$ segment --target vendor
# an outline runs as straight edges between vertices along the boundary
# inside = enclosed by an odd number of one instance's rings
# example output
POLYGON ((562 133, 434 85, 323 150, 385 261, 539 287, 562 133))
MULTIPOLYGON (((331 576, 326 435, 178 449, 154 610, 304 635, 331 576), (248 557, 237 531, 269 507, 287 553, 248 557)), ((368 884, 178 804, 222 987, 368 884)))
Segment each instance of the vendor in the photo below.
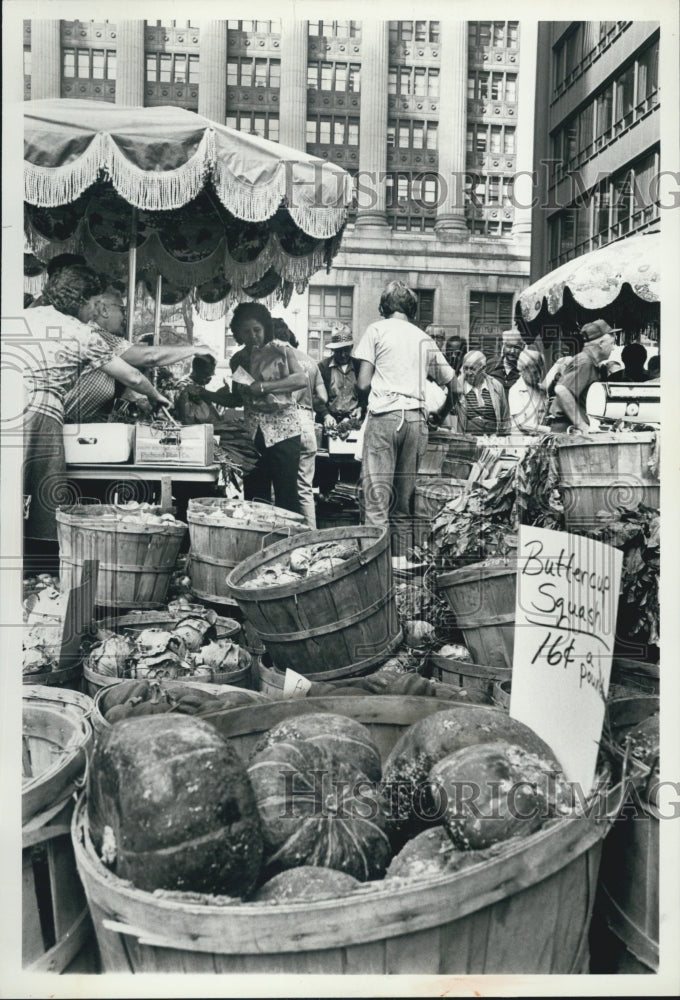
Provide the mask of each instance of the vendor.
POLYGON ((409 550, 413 544, 413 504, 418 466, 427 449, 428 431, 425 393, 427 376, 432 375, 438 385, 447 388, 448 394, 441 416, 445 416, 452 406, 451 387, 456 375, 430 337, 413 322, 417 311, 417 299, 414 292, 401 281, 393 281, 388 284, 380 299, 379 309, 382 319, 368 326, 354 353, 359 362, 358 387, 360 391, 370 390, 364 436, 361 478, 365 524, 393 527, 391 540, 393 564, 396 568, 408 568, 409 550))
POLYGON ((545 421, 548 404, 547 393, 543 385, 545 367, 542 355, 537 351, 525 348, 518 357, 519 378, 511 387, 508 394, 508 403, 511 417, 512 429, 527 434, 547 433, 549 428, 545 421))
POLYGON ((296 513, 302 513, 298 489, 298 478, 301 442, 301 424, 297 404, 292 393, 307 386, 307 376, 290 345, 273 339, 272 317, 266 307, 256 302, 245 302, 236 307, 230 325, 235 338, 243 342, 243 350, 238 353, 239 367, 253 380, 248 384, 234 380, 231 390, 224 388, 208 395, 211 400, 222 405, 243 405, 246 425, 260 457, 254 469, 243 477, 244 499, 270 503, 272 486, 276 505, 296 513))
POLYGON ((57 539, 56 510, 66 495, 66 472, 62 428, 64 420, 64 398, 83 370, 102 371, 145 396, 152 406, 167 405, 170 401, 158 392, 147 378, 120 357, 127 342, 112 346, 86 324, 92 314, 92 301, 100 294, 101 280, 95 272, 85 266, 62 267, 47 280, 41 296, 23 315, 28 333, 26 349, 27 360, 24 378, 26 399, 24 429, 24 473, 25 537, 28 547, 44 553, 57 539))
POLYGON ((317 413, 324 426, 326 432, 333 431, 341 420, 349 417, 358 421, 362 419, 363 413, 357 382, 356 370, 351 357, 353 342, 351 331, 346 325, 334 328, 327 346, 331 356, 319 362, 319 368, 327 393, 327 403, 317 404, 317 413))
POLYGON ((510 388, 519 378, 518 361, 519 356, 525 345, 524 340, 520 332, 514 328, 502 332, 502 342, 500 356, 489 363, 487 367, 488 375, 500 382, 507 394, 510 388))
POLYGON ((298 477, 298 490, 302 513, 309 529, 316 529, 316 512, 313 487, 316 468, 317 443, 314 414, 315 409, 326 404, 328 400, 326 389, 317 362, 299 348, 297 339, 283 319, 275 318, 273 322, 274 338, 289 344, 307 377, 307 383, 304 389, 299 390, 292 395, 298 405, 301 424, 301 450, 298 477))
POLYGON ((586 409, 586 399, 590 386, 601 379, 599 366, 609 358, 616 344, 615 335, 617 331, 604 320, 600 319, 586 324, 581 329, 580 334, 584 341, 584 347, 564 370, 560 379, 555 388, 555 394, 550 406, 548 421, 551 431, 556 433, 563 432, 572 426, 586 434, 591 428, 586 409))
MULTIPOLYGON (((120 335, 126 328, 126 309, 122 295, 110 288, 90 299, 84 312, 85 322, 98 332, 103 340, 129 365, 140 369, 174 364, 193 356, 209 356, 211 348, 202 344, 170 345, 151 346, 143 344, 131 344, 120 335)), ((107 373, 100 369, 84 371, 64 400, 64 416, 66 422, 97 422, 106 420, 116 393, 115 380, 107 373)))
POLYGON ((464 358, 459 383, 460 387, 456 405, 456 412, 459 432, 478 435, 508 434, 510 430, 510 414, 505 390, 502 384, 486 372, 487 359, 481 351, 467 352, 464 358))

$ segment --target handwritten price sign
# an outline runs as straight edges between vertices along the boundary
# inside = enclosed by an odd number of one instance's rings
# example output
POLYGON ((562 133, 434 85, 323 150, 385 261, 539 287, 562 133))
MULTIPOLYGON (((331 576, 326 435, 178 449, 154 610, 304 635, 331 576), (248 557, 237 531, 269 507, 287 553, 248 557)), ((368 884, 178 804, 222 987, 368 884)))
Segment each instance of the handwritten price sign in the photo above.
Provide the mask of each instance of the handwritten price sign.
POLYGON ((586 537, 522 525, 519 537, 516 616, 510 715, 528 725, 552 747, 568 779, 579 783, 586 793, 592 788, 608 690, 615 635, 622 557, 621 551, 586 537))

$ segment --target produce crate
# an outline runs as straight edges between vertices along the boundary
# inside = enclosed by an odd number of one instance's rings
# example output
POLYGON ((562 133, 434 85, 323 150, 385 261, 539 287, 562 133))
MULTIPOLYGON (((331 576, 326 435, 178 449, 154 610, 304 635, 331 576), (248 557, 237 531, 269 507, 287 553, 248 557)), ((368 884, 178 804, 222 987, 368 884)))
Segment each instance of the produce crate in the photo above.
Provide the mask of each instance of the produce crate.
POLYGON ((155 425, 136 424, 134 454, 135 464, 168 466, 173 465, 199 467, 212 465, 214 456, 214 432, 212 424, 202 424, 179 427, 155 425))
POLYGON ((132 453, 135 431, 134 425, 122 423, 88 423, 84 424, 66 424, 63 428, 63 436, 66 464, 104 464, 129 462, 132 453))

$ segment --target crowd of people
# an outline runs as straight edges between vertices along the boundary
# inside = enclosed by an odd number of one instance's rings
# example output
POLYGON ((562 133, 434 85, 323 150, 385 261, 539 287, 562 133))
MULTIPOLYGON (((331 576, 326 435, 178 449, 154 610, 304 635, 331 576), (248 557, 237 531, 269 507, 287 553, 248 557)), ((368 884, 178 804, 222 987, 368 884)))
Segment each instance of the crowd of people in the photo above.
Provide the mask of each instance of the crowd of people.
POLYGON ((591 385, 599 379, 641 381, 656 377, 651 364, 644 370, 645 348, 635 342, 623 348, 619 372, 610 361, 618 333, 601 318, 580 328, 581 351, 559 357, 546 374, 543 352, 514 329, 502 332, 499 355, 490 359, 480 350, 471 350, 457 332, 447 339, 445 327, 429 326, 425 332, 416 323, 417 297, 405 283, 392 280, 379 298, 377 319, 356 339, 347 325, 334 329, 327 345, 327 357, 318 363, 301 350, 293 332, 261 303, 243 302, 235 308, 229 325, 239 349, 230 357, 231 383, 210 391, 217 362, 209 347, 200 343, 168 346, 129 342, 125 337, 126 309, 123 297, 73 254, 54 259, 42 295, 25 310, 26 323, 36 347, 26 373, 24 493, 26 545, 56 542, 56 513, 66 475, 62 434, 63 422, 105 419, 114 400, 122 395, 135 402, 141 414, 172 405, 181 423, 219 423, 228 408, 242 408, 244 425, 257 457, 243 478, 243 498, 271 503, 302 515, 310 528, 316 527, 314 488, 320 432, 333 435, 343 426, 362 427, 361 493, 364 523, 391 526, 392 556, 400 561, 411 548, 413 500, 418 468, 427 447, 429 430, 444 424, 471 435, 534 434, 589 429, 585 398, 591 385), (171 401, 148 378, 151 371, 192 357, 192 367, 171 401), (441 402, 433 411, 426 388, 435 384, 441 402))

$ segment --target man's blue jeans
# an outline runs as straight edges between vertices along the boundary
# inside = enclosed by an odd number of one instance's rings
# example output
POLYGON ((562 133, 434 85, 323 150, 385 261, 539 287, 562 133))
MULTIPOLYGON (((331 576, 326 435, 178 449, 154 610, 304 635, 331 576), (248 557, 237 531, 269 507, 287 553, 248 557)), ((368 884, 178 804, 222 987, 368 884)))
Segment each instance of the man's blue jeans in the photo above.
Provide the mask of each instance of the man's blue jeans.
POLYGON ((371 525, 391 525, 392 555, 406 555, 407 549, 413 545, 413 501, 418 467, 427 447, 428 433, 426 418, 421 410, 400 410, 383 414, 367 414, 364 435, 361 481, 363 497, 364 523, 371 525))

